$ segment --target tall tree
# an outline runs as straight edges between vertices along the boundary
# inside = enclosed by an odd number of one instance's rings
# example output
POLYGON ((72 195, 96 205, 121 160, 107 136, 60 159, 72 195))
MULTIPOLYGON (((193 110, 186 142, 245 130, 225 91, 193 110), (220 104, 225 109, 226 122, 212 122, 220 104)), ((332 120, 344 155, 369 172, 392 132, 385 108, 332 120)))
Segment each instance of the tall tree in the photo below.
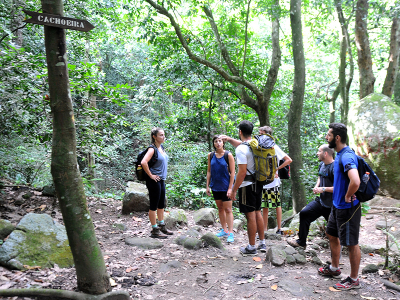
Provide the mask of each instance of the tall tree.
MULTIPOLYGON (((77 165, 76 150, 76 134, 74 117, 69 85, 69 78, 67 66, 65 30, 60 28, 44 26, 48 71, 48 76, 51 110, 53 118, 53 131, 51 172, 64 221, 75 265, 79 290, 91 294, 102 294, 108 292, 111 288, 102 253, 96 238, 94 228, 87 205, 82 179, 77 165)), ((42 0, 43 12, 63 16, 63 0, 42 0)))
POLYGON ((292 196, 293 208, 295 213, 300 212, 303 207, 307 204, 305 194, 305 190, 302 178, 301 177, 301 169, 303 168, 300 133, 300 129, 303 106, 305 89, 305 59, 302 34, 301 5, 301 0, 290 0, 290 23, 292 35, 292 41, 294 64, 294 79, 292 96, 292 100, 290 105, 288 127, 288 138, 289 154, 293 161, 291 165, 292 191, 292 196))
POLYGON ((335 4, 339 22, 341 30, 340 31, 340 56, 339 79, 339 89, 342 101, 341 118, 341 123, 347 124, 349 107, 349 92, 353 78, 354 70, 354 63, 353 59, 352 52, 348 30, 348 25, 352 15, 346 20, 344 16, 342 7, 341 0, 335 0, 335 4), (349 77, 347 81, 346 79, 347 54, 349 55, 350 68, 349 77))
MULTIPOLYGON (((194 61, 214 70, 228 82, 236 84, 231 89, 232 94, 237 96, 241 102, 255 110, 258 116, 261 125, 269 125, 269 115, 268 108, 272 93, 276 82, 281 60, 281 52, 279 42, 279 0, 275 0, 271 15, 272 19, 272 51, 271 64, 268 72, 268 76, 263 86, 259 87, 255 81, 250 81, 245 71, 247 55, 248 35, 248 24, 251 11, 250 6, 252 0, 247 1, 247 9, 245 21, 245 28, 244 49, 236 49, 236 52, 243 52, 243 57, 240 64, 238 59, 232 59, 232 53, 229 52, 225 41, 215 20, 211 7, 207 4, 203 4, 201 8, 209 23, 219 50, 219 55, 222 56, 222 61, 212 60, 215 53, 207 53, 199 54, 195 52, 189 44, 189 40, 194 43, 199 37, 194 37, 193 41, 187 37, 173 15, 164 5, 164 1, 156 2, 152 0, 144 0, 148 3, 160 14, 166 16, 173 27, 181 45, 187 53, 188 57, 194 61)), ((168 6, 173 6, 167 1, 168 6)), ((204 51, 208 50, 202 47, 204 51)))
POLYGON ((358 58, 359 76, 359 95, 360 99, 374 92, 374 87, 375 79, 372 68, 372 61, 367 27, 368 9, 369 7, 368 0, 358 0, 356 7, 355 37, 357 49, 358 58))
POLYGON ((398 72, 399 45, 400 41, 399 18, 394 17, 392 22, 390 42, 389 65, 388 63, 387 73, 384 84, 382 90, 382 94, 383 94, 391 98, 393 93, 395 83, 398 72))

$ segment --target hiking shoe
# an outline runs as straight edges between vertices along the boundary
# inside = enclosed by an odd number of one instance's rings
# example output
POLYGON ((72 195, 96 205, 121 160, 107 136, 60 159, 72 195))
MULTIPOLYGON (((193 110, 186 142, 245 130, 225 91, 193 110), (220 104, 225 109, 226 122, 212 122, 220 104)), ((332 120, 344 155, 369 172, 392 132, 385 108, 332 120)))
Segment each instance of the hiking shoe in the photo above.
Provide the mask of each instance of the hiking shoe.
POLYGON ((293 240, 288 240, 287 243, 291 246, 295 248, 298 247, 303 247, 301 248, 306 249, 306 245, 304 246, 301 245, 297 242, 299 241, 293 240))
POLYGON ((266 252, 266 244, 259 244, 257 248, 257 250, 259 250, 264 253, 266 252))
POLYGON ((361 288, 359 281, 359 279, 358 279, 355 281, 349 277, 347 277, 347 278, 334 285, 333 287, 338 290, 345 290, 356 289, 361 288))
POLYGON ((284 232, 280 229, 279 228, 276 232, 276 234, 284 235, 284 232))
POLYGON ((233 243, 234 241, 234 237, 233 233, 230 233, 227 239, 228 244, 229 243, 233 243))
POLYGON ((252 249, 249 249, 247 245, 246 247, 240 247, 240 251, 243 256, 246 256, 257 255, 257 250, 256 248, 252 249))
POLYGON ((225 230, 221 228, 221 230, 215 235, 218 237, 224 237, 230 235, 228 233, 224 231, 225 230))
POLYGON ((157 226, 161 229, 159 230, 166 235, 173 235, 173 232, 168 230, 169 229, 167 229, 165 224, 161 224, 163 225, 159 225, 157 226))
POLYGON ((167 237, 167 235, 166 235, 161 232, 159 227, 154 227, 156 228, 152 228, 152 229, 150 237, 153 238, 166 239, 167 237))
POLYGON ((318 274, 322 275, 323 276, 330 276, 334 278, 341 278, 341 273, 340 269, 333 271, 330 269, 330 265, 327 265, 318 269, 318 274))

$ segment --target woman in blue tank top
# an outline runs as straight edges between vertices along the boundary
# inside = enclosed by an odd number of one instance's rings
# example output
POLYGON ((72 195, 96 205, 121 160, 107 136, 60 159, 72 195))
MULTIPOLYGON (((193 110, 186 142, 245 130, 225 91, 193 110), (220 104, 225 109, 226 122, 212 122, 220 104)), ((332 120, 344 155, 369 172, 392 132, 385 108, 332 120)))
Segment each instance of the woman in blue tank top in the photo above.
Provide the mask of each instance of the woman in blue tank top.
POLYGON ((148 150, 141 163, 143 169, 147 174, 146 183, 149 193, 150 202, 149 217, 152 228, 151 233, 151 238, 165 238, 173 233, 166 228, 164 221, 164 209, 166 205, 165 196, 165 182, 167 174, 168 156, 161 145, 165 140, 165 134, 163 129, 159 128, 153 128, 151 132, 151 139, 153 146, 148 148, 148 150), (155 153, 157 155, 157 159, 154 165, 149 167, 148 163, 155 153), (158 217, 158 225, 156 221, 158 217))
POLYGON ((219 135, 213 136, 213 146, 215 151, 208 154, 208 160, 207 179, 206 192, 208 196, 211 196, 210 189, 211 188, 213 196, 216 202, 218 208, 220 221, 222 228, 216 235, 219 237, 227 237, 227 242, 231 243, 234 242, 233 229, 233 224, 232 201, 230 198, 234 181, 235 171, 235 162, 232 154, 224 149, 224 143, 219 135))

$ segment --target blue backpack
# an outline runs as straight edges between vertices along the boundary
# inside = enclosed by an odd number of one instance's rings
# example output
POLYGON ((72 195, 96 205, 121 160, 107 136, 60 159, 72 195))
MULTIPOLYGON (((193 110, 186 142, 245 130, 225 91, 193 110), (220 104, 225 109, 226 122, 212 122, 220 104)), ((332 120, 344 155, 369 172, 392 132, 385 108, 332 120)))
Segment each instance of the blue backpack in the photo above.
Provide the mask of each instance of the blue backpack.
MULTIPOLYGON (((378 177, 372 169, 363 158, 359 156, 354 153, 357 158, 358 162, 358 171, 360 179, 360 184, 359 188, 355 194, 357 198, 360 202, 365 202, 374 198, 379 189, 380 185, 380 181, 378 177), (363 180, 364 175, 368 175, 369 172, 369 179, 363 180)), ((342 164, 342 154, 339 159, 339 167, 344 174, 344 167, 342 164)), ((345 152, 350 152, 349 150, 345 152)))

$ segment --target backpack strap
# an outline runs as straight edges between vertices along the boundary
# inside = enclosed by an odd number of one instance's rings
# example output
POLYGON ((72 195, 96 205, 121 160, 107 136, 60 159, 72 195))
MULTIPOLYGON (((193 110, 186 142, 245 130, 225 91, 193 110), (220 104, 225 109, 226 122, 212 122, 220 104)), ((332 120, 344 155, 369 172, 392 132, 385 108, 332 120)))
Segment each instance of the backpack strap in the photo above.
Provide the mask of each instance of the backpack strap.
POLYGON ((229 170, 229 157, 228 157, 230 152, 227 150, 225 150, 224 154, 224 158, 226 162, 228 167, 228 172, 229 170))

